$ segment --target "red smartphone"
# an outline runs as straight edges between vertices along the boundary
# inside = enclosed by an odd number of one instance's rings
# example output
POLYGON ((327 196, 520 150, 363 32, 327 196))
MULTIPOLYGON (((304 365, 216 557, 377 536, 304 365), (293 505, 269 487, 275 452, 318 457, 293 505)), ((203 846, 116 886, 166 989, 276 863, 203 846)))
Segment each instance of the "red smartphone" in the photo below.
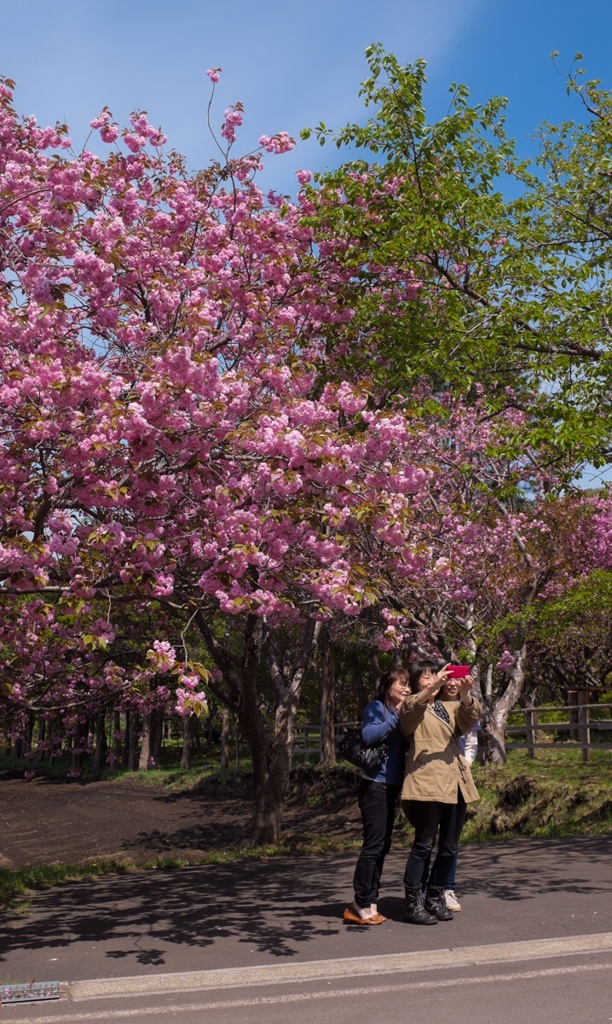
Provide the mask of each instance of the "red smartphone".
POLYGON ((450 665, 446 667, 450 677, 451 678, 461 678, 465 677, 469 675, 471 670, 469 665, 450 665))

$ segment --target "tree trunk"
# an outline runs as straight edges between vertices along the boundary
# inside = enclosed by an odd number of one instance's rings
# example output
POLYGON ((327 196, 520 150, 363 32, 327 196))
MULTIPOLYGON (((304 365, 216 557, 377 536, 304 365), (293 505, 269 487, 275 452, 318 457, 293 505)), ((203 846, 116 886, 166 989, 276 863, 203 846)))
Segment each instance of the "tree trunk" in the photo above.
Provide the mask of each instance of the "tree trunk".
POLYGON ((121 712, 115 712, 113 716, 113 764, 117 764, 121 761, 122 749, 121 716, 121 712))
POLYGON ((506 756, 505 735, 509 713, 518 700, 522 690, 524 682, 527 647, 525 642, 520 649, 514 652, 515 664, 509 675, 509 682, 501 697, 495 702, 489 701, 488 707, 485 697, 485 711, 482 728, 482 736, 485 746, 485 759, 494 763, 501 764, 506 762, 506 756))
POLYGON ((32 746, 35 722, 35 717, 34 712, 29 711, 27 718, 25 734, 25 751, 30 754, 32 746))
POLYGON ((96 717, 96 737, 95 748, 92 761, 93 772, 101 772, 105 762, 107 753, 107 745, 105 715, 102 711, 96 717))
POLYGON ((280 829, 282 821, 282 813, 289 791, 289 783, 291 772, 291 743, 287 741, 287 732, 286 739, 282 739, 280 734, 274 736, 274 741, 270 745, 268 770, 264 774, 257 772, 255 778, 255 813, 253 817, 253 842, 255 846, 274 846, 280 838, 280 829))
POLYGON ((58 738, 60 747, 62 742, 61 737, 61 731, 62 727, 58 722, 57 717, 52 717, 48 722, 46 731, 47 741, 46 760, 52 764, 55 755, 58 749, 58 738))
POLYGON ((164 711, 162 707, 158 707, 154 716, 154 729, 152 732, 152 756, 156 767, 161 767, 163 739, 164 739, 164 711))
POLYGON ((253 761, 255 792, 254 796, 253 841, 254 846, 267 846, 277 844, 280 838, 283 812, 289 789, 295 716, 298 708, 290 698, 286 703, 277 708, 272 738, 268 737, 262 717, 243 726, 253 761))
MULTIPOLYGON (((357 653, 353 653, 351 659, 351 673, 352 691, 356 699, 356 704, 359 709, 363 708, 368 701, 368 688, 364 682, 361 666, 357 653)), ((377 655, 373 655, 370 664, 371 671, 373 676, 378 663, 377 655)))
POLYGON ((192 726, 195 716, 191 715, 183 718, 182 739, 182 748, 180 762, 180 766, 181 770, 188 770, 192 745, 192 726))
POLYGON ((230 712, 224 707, 221 712, 221 718, 222 724, 220 742, 220 768, 225 771, 229 766, 229 742, 231 726, 231 719, 230 712))
POLYGON ((320 714, 320 762, 322 766, 328 767, 334 764, 336 760, 334 725, 335 709, 335 670, 333 652, 333 648, 331 644, 328 631, 325 629, 321 674, 322 680, 320 714))
POLYGON ((25 751, 24 742, 22 737, 15 737, 12 742, 11 757, 17 759, 21 759, 25 751))
POLYGON ((316 652, 322 623, 310 620, 305 624, 300 645, 293 659, 288 650, 281 652, 277 647, 271 633, 266 638, 266 652, 268 664, 275 687, 278 701, 272 738, 267 745, 267 755, 264 763, 265 749, 261 738, 265 736, 264 723, 260 716, 255 745, 251 749, 254 764, 255 782, 255 807, 253 840, 255 845, 268 845, 277 843, 280 838, 282 815, 289 788, 295 722, 305 674, 316 652))
POLYGON ((88 720, 78 722, 73 740, 73 744, 70 762, 71 771, 78 772, 82 772, 84 765, 84 745, 81 741, 87 739, 88 731, 88 720))
POLYGON ((26 754, 30 752, 32 743, 33 727, 34 716, 32 712, 28 712, 26 717, 22 734, 13 741, 12 756, 19 759, 24 758, 26 754))
POLYGON ((244 648, 240 664, 224 644, 215 636, 205 615, 198 611, 194 617, 210 652, 222 674, 222 683, 212 680, 208 686, 223 703, 237 714, 240 726, 247 740, 253 764, 255 795, 253 826, 253 841, 255 846, 277 844, 280 834, 283 809, 289 787, 293 733, 304 676, 316 651, 322 623, 309 620, 305 623, 300 644, 293 658, 287 649, 280 651, 267 622, 250 614, 245 621, 244 648), (261 656, 264 648, 276 693, 276 708, 273 735, 269 737, 257 685, 261 656))
POLYGON ((130 711, 126 716, 127 746, 127 771, 136 771, 138 767, 138 716, 135 711, 130 711))
POLYGON ((154 721, 155 713, 150 711, 143 714, 143 723, 142 732, 140 753, 138 765, 138 770, 148 770, 150 766, 150 762, 152 755, 152 730, 154 727, 154 721))
POLYGON ((38 733, 36 758, 35 759, 37 763, 43 760, 45 751, 45 742, 47 735, 47 722, 43 716, 40 716, 38 720, 38 733))

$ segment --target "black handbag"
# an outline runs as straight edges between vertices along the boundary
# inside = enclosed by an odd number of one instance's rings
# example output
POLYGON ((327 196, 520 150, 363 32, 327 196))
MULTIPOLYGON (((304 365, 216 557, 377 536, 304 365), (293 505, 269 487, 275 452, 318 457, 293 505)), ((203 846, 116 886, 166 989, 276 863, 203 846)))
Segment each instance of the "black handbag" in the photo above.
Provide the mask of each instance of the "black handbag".
POLYGON ((343 759, 358 767, 367 771, 371 771, 379 768, 388 757, 388 749, 384 743, 380 743, 367 747, 363 742, 361 728, 348 728, 338 744, 338 752, 343 759))

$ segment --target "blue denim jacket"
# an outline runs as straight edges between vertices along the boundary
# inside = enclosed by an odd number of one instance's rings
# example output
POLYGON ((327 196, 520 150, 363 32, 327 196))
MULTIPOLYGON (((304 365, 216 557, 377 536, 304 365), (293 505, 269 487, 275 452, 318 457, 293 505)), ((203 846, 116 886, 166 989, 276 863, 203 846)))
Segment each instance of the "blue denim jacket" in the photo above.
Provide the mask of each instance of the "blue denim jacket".
POLYGON ((378 782, 400 786, 403 781, 405 773, 405 739, 400 729, 398 712, 385 706, 378 700, 374 700, 367 704, 362 713, 362 739, 367 746, 382 742, 386 744, 388 751, 388 757, 378 769, 371 772, 363 771, 363 776, 378 782))

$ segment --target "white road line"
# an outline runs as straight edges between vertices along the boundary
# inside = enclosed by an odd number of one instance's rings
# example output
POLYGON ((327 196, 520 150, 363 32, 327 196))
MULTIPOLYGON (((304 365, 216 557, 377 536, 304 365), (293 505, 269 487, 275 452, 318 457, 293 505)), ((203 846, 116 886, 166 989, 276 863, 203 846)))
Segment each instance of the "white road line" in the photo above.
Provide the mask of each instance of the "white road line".
MULTIPOLYGON (((395 985, 382 985, 322 992, 312 992, 209 1002, 176 1004, 172 1005, 104 1011, 104 1021, 144 1018, 154 1012, 158 1015, 164 1015, 234 1009, 257 1006, 304 1002, 323 999, 346 998, 355 998, 382 993, 435 989, 465 985, 484 984, 512 981, 523 981, 563 975, 585 973, 610 970, 610 964, 585 964, 516 973, 497 974, 488 976, 415 982, 411 981, 395 985)), ((101 1011, 90 1013, 78 1013, 71 1015, 20 1018, 6 1017, 7 1024, 75 1024, 101 1020, 101 1011)))

